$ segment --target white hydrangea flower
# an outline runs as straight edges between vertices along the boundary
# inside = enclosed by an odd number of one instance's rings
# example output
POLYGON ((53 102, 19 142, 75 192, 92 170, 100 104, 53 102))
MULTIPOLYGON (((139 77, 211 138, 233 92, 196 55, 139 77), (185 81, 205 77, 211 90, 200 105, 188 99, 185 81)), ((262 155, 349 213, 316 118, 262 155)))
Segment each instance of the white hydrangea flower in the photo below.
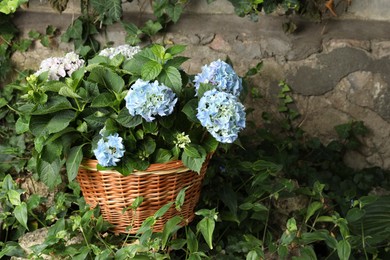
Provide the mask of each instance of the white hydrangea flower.
POLYGON ((48 79, 51 80, 59 80, 59 79, 67 76, 71 76, 72 73, 84 65, 84 60, 80 59, 78 54, 71 52, 62 57, 51 57, 46 59, 41 62, 40 67, 38 71, 33 74, 38 77, 42 73, 48 71, 48 79))
POLYGON ((114 58, 116 55, 121 54, 127 59, 131 59, 135 54, 141 51, 141 48, 138 46, 133 46, 126 44, 124 45, 120 45, 120 46, 103 49, 99 54, 100 56, 104 56, 109 58, 110 59, 114 58))

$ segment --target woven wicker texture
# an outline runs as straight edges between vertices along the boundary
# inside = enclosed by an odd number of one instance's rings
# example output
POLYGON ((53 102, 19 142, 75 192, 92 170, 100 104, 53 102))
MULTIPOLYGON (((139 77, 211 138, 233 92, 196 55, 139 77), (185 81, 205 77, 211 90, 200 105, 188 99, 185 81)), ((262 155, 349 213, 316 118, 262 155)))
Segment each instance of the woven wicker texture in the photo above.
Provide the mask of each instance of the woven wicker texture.
POLYGON ((180 212, 175 209, 174 205, 170 208, 164 216, 158 219, 153 229, 154 232, 161 232, 166 221, 174 216, 178 215, 184 218, 182 225, 185 225, 193 220, 194 216, 194 209, 199 199, 202 181, 207 168, 208 158, 202 167, 200 174, 191 171, 183 165, 181 161, 174 161, 162 164, 153 164, 145 171, 136 171, 128 176, 124 176, 115 171, 100 171, 96 170, 97 160, 85 160, 80 167, 77 177, 81 190, 86 201, 92 208, 99 204, 104 219, 112 224, 114 233, 128 233, 135 234, 141 226, 143 221, 148 217, 153 215, 160 208, 170 202, 174 202, 179 192, 184 188, 188 187, 185 193, 185 200, 180 212), (135 210, 129 208, 137 197, 143 197, 143 203, 135 210), (123 212, 123 208, 127 210, 123 212))

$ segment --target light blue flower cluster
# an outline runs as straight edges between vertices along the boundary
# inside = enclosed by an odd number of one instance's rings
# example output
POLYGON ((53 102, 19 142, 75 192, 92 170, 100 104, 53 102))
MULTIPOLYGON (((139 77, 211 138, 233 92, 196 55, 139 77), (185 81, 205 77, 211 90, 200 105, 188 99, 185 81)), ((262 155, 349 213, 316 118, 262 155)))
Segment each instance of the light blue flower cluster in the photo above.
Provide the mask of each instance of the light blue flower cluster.
POLYGON ((122 45, 115 47, 107 48, 100 51, 99 55, 107 57, 111 59, 115 57, 116 55, 121 54, 127 59, 131 59, 135 54, 141 51, 141 48, 138 46, 133 46, 125 44, 126 45, 122 45))
POLYGON ((233 95, 238 96, 240 95, 242 88, 242 79, 238 76, 230 65, 223 61, 219 60, 210 63, 208 66, 206 65, 202 67, 202 72, 195 76, 194 80, 195 86, 197 93, 201 83, 206 84, 212 84, 218 90, 233 94, 233 95))
POLYGON ((245 127, 245 120, 246 116, 244 107, 233 94, 219 91, 215 88, 204 93, 203 97, 199 100, 197 116, 200 122, 217 141, 224 143, 232 143, 237 139, 239 131, 245 127))
POLYGON ((171 114, 177 101, 177 98, 174 92, 169 88, 163 85, 160 85, 156 80, 152 83, 145 81, 139 78, 131 87, 127 94, 125 98, 127 108, 131 116, 139 115, 143 117, 146 121, 150 122, 154 120, 156 115, 162 116, 166 116, 171 114))
POLYGON ((97 144, 97 148, 92 151, 94 152, 96 159, 97 159, 99 164, 106 167, 114 166, 118 165, 116 163, 120 161, 120 160, 123 156, 125 151, 124 146, 122 142, 122 139, 117 132, 115 134, 107 136, 108 137, 103 137, 99 140, 97 144))
POLYGON ((72 73, 84 65, 84 60, 80 59, 78 55, 74 52, 70 52, 63 57, 51 57, 46 59, 41 62, 39 70, 33 75, 37 76, 44 72, 48 71, 48 80, 58 80, 61 78, 68 76, 71 77, 72 73))

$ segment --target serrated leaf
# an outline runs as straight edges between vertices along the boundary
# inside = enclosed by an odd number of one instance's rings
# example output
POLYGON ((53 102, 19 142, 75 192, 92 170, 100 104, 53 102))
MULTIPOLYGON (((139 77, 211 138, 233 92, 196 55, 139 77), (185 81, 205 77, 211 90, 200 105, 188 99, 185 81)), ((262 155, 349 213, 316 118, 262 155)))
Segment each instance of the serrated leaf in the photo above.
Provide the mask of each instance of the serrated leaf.
POLYGON ((66 110, 71 109, 73 108, 71 103, 70 103, 68 99, 62 96, 56 96, 49 99, 46 104, 42 106, 38 106, 36 110, 31 114, 34 115, 44 115, 54 113, 62 110, 66 110))
POLYGON ((144 64, 143 68, 142 66, 141 75, 143 80, 149 81, 153 80, 161 73, 162 69, 162 65, 156 61, 151 60, 144 64))
POLYGON ((148 20, 145 24, 145 26, 140 30, 146 34, 150 36, 152 36, 154 35, 163 28, 161 24, 162 23, 160 23, 156 21, 148 20))
POLYGON ((113 105, 115 103, 116 99, 115 95, 111 93, 106 92, 97 96, 92 100, 91 107, 109 107, 113 105))
POLYGON ((114 23, 115 22, 119 21, 122 15, 122 5, 121 0, 91 0, 91 4, 94 9, 98 12, 100 20, 105 24, 109 25, 114 23))
POLYGON ((123 126, 128 128, 132 128, 137 126, 141 124, 142 122, 142 117, 140 116, 131 116, 129 113, 127 108, 123 108, 118 115, 118 116, 116 119, 117 122, 123 126))
POLYGON ((120 94, 121 93, 123 89, 125 84, 124 81, 121 76, 120 76, 109 68, 108 68, 100 66, 93 68, 88 78, 91 81, 106 87, 109 91, 112 91, 118 94, 120 94))
POLYGON ((201 157, 196 158, 188 156, 189 155, 185 152, 183 152, 182 157, 183 164, 190 169, 195 172, 200 173, 200 171, 206 158, 206 152, 202 147, 198 147, 198 152, 200 153, 201 157))
MULTIPOLYGON (((171 47, 170 47, 164 52, 169 53, 172 55, 176 55, 185 51, 186 47, 186 45, 175 45, 171 47)), ((182 57, 180 58, 184 58, 186 57, 182 57)))
POLYGON ((197 113, 198 99, 193 99, 189 101, 184 105, 182 111, 187 117, 191 122, 195 122, 195 123, 199 122, 196 115, 197 113))
POLYGON ((59 91, 58 93, 63 96, 73 98, 81 98, 78 94, 74 92, 74 90, 67 86, 66 87, 62 87, 59 91))
POLYGON ((180 95, 182 88, 182 81, 180 73, 178 69, 174 67, 170 66, 169 68, 163 69, 159 77, 159 81, 165 85, 170 88, 178 95, 180 95))
POLYGON ((49 135, 50 134, 59 132, 67 127, 72 120, 73 120, 75 116, 75 112, 73 111, 67 110, 60 113, 56 114, 52 116, 47 115, 45 116, 35 116, 31 118, 30 123, 30 129, 33 134, 38 137, 41 136, 49 135))
POLYGON ((172 158, 172 153, 168 150, 160 148, 160 149, 157 150, 155 157, 156 158, 155 161, 157 163, 164 163, 170 161, 172 158))
POLYGON ((187 145, 184 149, 184 153, 189 157, 194 158, 200 158, 201 156, 201 155, 198 150, 196 146, 191 145, 187 145))
POLYGON ((21 134, 27 132, 29 129, 30 117, 19 117, 16 122, 15 125, 15 130, 17 134, 21 134))
POLYGON ((168 5, 166 9, 168 15, 172 20, 175 24, 178 21, 183 11, 183 7, 181 5, 177 4, 175 5, 168 5))
POLYGON ((60 172, 62 165, 60 159, 58 159, 50 163, 43 160, 38 164, 37 170, 39 174, 40 178, 40 180, 50 188, 48 189, 52 189, 54 188, 62 182, 60 172))

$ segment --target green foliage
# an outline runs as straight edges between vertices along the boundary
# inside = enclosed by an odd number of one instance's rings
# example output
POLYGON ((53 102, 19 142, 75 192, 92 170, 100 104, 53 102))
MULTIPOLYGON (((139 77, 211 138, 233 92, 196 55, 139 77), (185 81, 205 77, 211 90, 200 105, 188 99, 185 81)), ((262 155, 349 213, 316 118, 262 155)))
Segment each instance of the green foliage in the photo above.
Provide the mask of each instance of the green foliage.
POLYGON ((62 183, 61 170, 65 165, 69 183, 75 179, 81 161, 85 158, 92 158, 92 152, 101 136, 101 128, 109 133, 118 133, 123 139, 126 155, 119 165, 115 169, 124 174, 129 174, 134 170, 145 170, 151 163, 179 159, 192 170, 199 173, 207 155, 218 149, 218 143, 201 125, 196 117, 190 116, 196 113, 196 106, 189 106, 195 99, 196 105, 201 95, 195 96, 195 88, 188 80, 188 76, 179 67, 187 59, 178 55, 185 50, 184 46, 179 45, 166 48, 160 45, 153 45, 137 53, 132 59, 126 60, 121 54, 110 60, 97 55, 85 66, 74 72, 71 77, 59 80, 47 80, 48 72, 38 76, 30 75, 26 81, 18 86, 25 93, 15 108, 20 116, 16 123, 24 126, 19 129, 21 133, 31 133, 35 139, 33 156, 39 178, 51 189, 62 183), (158 117, 152 122, 147 122, 139 116, 130 116, 124 99, 130 87, 138 78, 147 81, 156 81, 171 89, 179 100, 172 113, 166 117, 158 117), (185 133, 190 143, 179 148, 177 142, 179 133, 185 133))
POLYGON ((23 4, 28 2, 28 0, 2 0, 0 3, 0 13, 6 14, 10 14, 15 12, 19 6, 23 4))
MULTIPOLYGON (((162 232, 154 234, 149 230, 171 205, 180 211, 185 199, 186 188, 180 191, 175 201, 168 204, 146 219, 137 235, 114 235, 109 232, 110 225, 104 221, 97 208, 91 210, 80 196, 78 186, 69 182, 69 191, 57 193, 54 204, 45 211, 36 211, 43 199, 35 196, 25 200, 23 194, 9 175, 3 179, 0 200, 6 213, 2 213, 3 229, 13 235, 1 244, 0 256, 26 256, 12 237, 18 237, 25 232, 40 227, 49 227, 47 237, 41 245, 33 246, 30 258, 54 255, 64 258, 121 259, 271 259, 355 259, 386 258, 389 247, 389 197, 368 195, 374 186, 389 191, 389 174, 378 168, 354 170, 346 166, 343 161, 344 153, 352 149, 358 149, 368 130, 362 122, 351 122, 334 127, 339 139, 325 145, 315 138, 309 138, 295 123, 300 116, 295 109, 290 86, 281 81, 279 96, 279 114, 264 113, 264 128, 255 129, 241 140, 242 147, 219 148, 211 160, 202 191, 202 195, 194 221, 185 227, 181 227, 184 220, 177 216, 168 220, 162 232)), ((81 136, 88 133, 88 128, 80 122, 69 131, 64 125, 71 124, 66 111, 75 111, 83 107, 84 102, 92 102, 94 108, 106 115, 102 109, 109 104, 115 106, 117 97, 123 90, 128 76, 159 77, 172 63, 184 47, 180 46, 162 50, 158 45, 138 55, 137 62, 143 66, 137 66, 131 62, 110 64, 99 62, 90 64, 87 71, 88 79, 111 90, 111 94, 87 99, 79 90, 83 73, 76 73, 72 80, 59 84, 45 83, 34 89, 36 95, 25 95, 39 104, 29 118, 19 119, 17 124, 20 134, 32 126, 38 137, 35 143, 46 162, 45 170, 48 182, 59 180, 55 175, 51 176, 57 163, 66 164, 69 179, 73 179, 83 150, 87 146, 80 143, 72 148, 66 160, 57 161, 62 141, 53 131, 81 136), (62 115, 46 121, 46 116, 59 111, 62 115), (57 94, 53 101, 50 96, 52 91, 57 94), (122 77, 114 77, 118 71, 123 73, 122 77), (32 117, 39 119, 30 125, 32 117), (47 101, 52 102, 50 106, 45 106, 47 101)), ((142 126, 142 132, 134 135, 141 137, 156 131, 155 126, 135 120, 126 120, 118 114, 120 124, 142 126)), ((6 107, 8 98, 12 97, 16 88, 24 94, 28 92, 17 83, 6 88, 6 101, 1 102, 0 109, 6 107)), ((134 210, 141 205, 143 199, 139 196, 127 210, 134 210)), ((185 154, 197 157, 199 150, 188 147, 185 154)), ((19 104, 19 111, 30 111, 30 106, 19 104)), ((253 75, 260 69, 258 64, 247 76, 253 75)), ((174 77, 166 82, 175 88, 174 77)), ((159 157, 165 157, 167 153, 161 152, 159 157)), ((192 115, 189 107, 186 116, 192 115)))

